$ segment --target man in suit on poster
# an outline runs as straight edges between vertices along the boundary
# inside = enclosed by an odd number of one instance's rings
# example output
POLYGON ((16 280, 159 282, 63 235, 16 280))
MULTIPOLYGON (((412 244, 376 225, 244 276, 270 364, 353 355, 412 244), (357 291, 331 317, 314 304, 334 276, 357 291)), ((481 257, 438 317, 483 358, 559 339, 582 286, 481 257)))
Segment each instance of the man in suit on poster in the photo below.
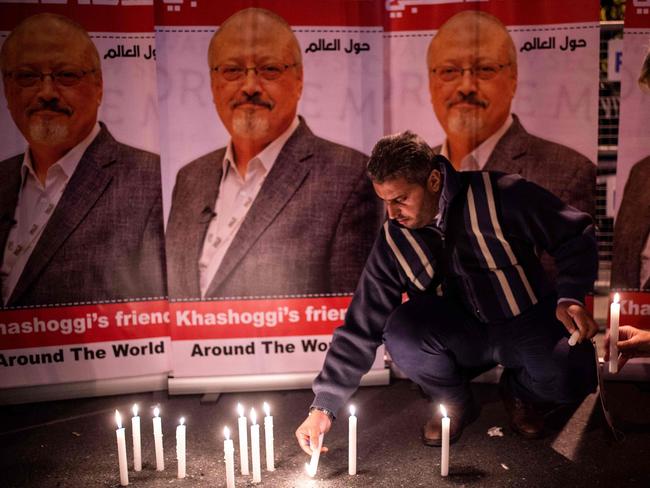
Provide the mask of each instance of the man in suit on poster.
POLYGON ((615 288, 633 288, 650 289, 650 194, 647 189, 650 181, 650 156, 640 161, 633 166, 626 183, 622 201, 615 224, 611 284, 615 288))
POLYGON ((22 21, 4 41, 0 57, 7 106, 16 125, 29 144, 25 153, 0 162, 0 249, 2 300, 4 306, 23 306, 164 296, 166 292, 159 159, 156 155, 121 144, 112 137, 106 126, 97 119, 103 91, 101 67, 97 50, 84 28, 66 17, 50 14, 39 14, 22 21))
MULTIPOLYGON (((615 222, 611 285, 616 288, 633 288, 650 289, 650 192, 648 192, 648 182, 650 182, 650 156, 647 156, 632 167, 625 188, 620 208, 615 222)), ((638 82, 642 91, 650 95, 650 50, 645 58, 638 82)))
POLYGON ((302 117, 297 116, 297 106, 302 92, 303 82, 300 45, 287 22, 267 9, 249 8, 238 12, 225 21, 211 39, 208 54, 213 100, 219 116, 231 137, 229 144, 190 163, 179 171, 173 193, 167 232, 167 251, 170 298, 183 298, 256 296, 353 291, 383 216, 383 209, 365 173, 366 156, 354 150, 317 137, 310 130, 302 117))
MULTIPOLYGON (((647 189, 650 178, 650 156, 647 156, 633 166, 627 180, 620 208, 615 223, 611 282, 612 288, 639 288, 643 290, 650 290, 650 194, 647 189)), ((650 357, 650 330, 645 330, 630 326, 624 325, 619 328, 619 339, 617 346, 619 352, 618 367, 619 372, 629 359, 637 357, 650 357)), ((638 82, 643 93, 650 94, 650 49, 644 60, 638 82)), ((609 361, 609 343, 610 337, 608 332, 605 338, 605 361, 609 361)))
POLYGON ((429 45, 427 56, 431 101, 437 118, 446 133, 447 139, 437 150, 450 159, 456 169, 477 169, 518 174, 552 192, 566 203, 590 214, 595 215, 595 191, 596 167, 588 158, 565 146, 534 136, 526 131, 517 116, 511 112, 511 103, 517 87, 517 52, 512 39, 504 26, 496 17, 481 11, 464 11, 453 16, 439 29, 429 45))

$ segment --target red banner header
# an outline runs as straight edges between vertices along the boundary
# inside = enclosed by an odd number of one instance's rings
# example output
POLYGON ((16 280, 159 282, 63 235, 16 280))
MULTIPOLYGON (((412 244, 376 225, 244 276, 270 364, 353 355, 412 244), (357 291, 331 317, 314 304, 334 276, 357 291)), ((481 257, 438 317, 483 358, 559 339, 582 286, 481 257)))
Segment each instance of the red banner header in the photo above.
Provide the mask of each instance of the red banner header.
POLYGON ((599 22, 599 0, 578 0, 567 2, 560 0, 549 0, 542 2, 530 2, 495 0, 472 1, 466 0, 387 0, 384 15, 384 26, 387 31, 436 30, 452 16, 462 11, 469 10, 479 10, 492 14, 501 20, 506 26, 523 25, 540 25, 570 23, 599 22))
POLYGON ((625 28, 650 28, 650 0, 627 0, 625 12, 625 28))
POLYGON ((153 0, 74 0, 62 1, 34 0, 30 3, 0 0, 0 8, 2 12, 0 19, 0 30, 10 31, 20 22, 30 16, 40 13, 50 13, 59 14, 71 18, 80 24, 89 32, 118 32, 122 33, 137 32, 154 32, 154 13, 153 0))
MULTIPOLYGON (((383 27, 388 31, 429 30, 436 29, 452 16, 461 11, 471 9, 482 10, 497 16, 507 25, 535 25, 599 21, 599 2, 595 0, 529 2, 498 0, 312 0, 306 2, 298 2, 291 0, 221 0, 217 2, 209 0, 62 0, 33 0, 29 3, 8 0, 0 1, 2 8, 0 30, 11 30, 18 22, 31 15, 44 12, 57 13, 75 19, 90 32, 151 32, 154 26, 217 26, 237 11, 249 7, 265 8, 277 13, 293 26, 324 26, 383 27)), ((634 4, 629 10, 630 24, 626 19, 626 26, 638 27, 647 26, 649 16, 642 13, 650 7, 642 7, 649 0, 632 0, 634 4)))
POLYGON ((0 350, 101 342, 169 336, 169 314, 167 301, 128 302, 115 304, 102 304, 82 306, 43 308, 34 308, 0 311, 0 350))
POLYGON ((217 26, 237 11, 250 7, 264 8, 272 11, 283 17, 291 26, 351 26, 360 27, 381 26, 385 0, 312 0, 306 1, 284 0, 221 0, 217 2, 206 0, 170 2, 156 2, 156 26, 217 26))
POLYGON ((156 2, 156 26, 217 26, 236 11, 249 7, 265 8, 274 11, 294 26, 382 26, 387 30, 423 30, 436 29, 450 17, 463 10, 474 9, 486 11, 498 17, 507 25, 532 25, 594 21, 599 19, 599 0, 577 0, 570 2, 559 0, 548 0, 544 2, 529 2, 496 0, 311 0, 307 3, 288 0, 222 0, 217 3, 205 0, 156 2))
POLYGON ((170 303, 171 335, 173 340, 222 339, 297 336, 330 335, 334 329, 343 323, 347 309, 351 300, 351 296, 337 296, 338 297, 253 300, 199 302, 182 302, 170 303))

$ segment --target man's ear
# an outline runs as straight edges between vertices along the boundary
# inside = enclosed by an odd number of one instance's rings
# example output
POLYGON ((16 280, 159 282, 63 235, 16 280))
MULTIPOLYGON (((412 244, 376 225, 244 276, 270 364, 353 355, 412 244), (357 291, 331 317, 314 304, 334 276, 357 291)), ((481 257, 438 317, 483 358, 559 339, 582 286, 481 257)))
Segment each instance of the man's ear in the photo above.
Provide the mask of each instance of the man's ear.
POLYGON ((428 177, 427 184, 428 190, 434 193, 438 193, 440 191, 442 180, 441 174, 439 170, 433 169, 428 177))

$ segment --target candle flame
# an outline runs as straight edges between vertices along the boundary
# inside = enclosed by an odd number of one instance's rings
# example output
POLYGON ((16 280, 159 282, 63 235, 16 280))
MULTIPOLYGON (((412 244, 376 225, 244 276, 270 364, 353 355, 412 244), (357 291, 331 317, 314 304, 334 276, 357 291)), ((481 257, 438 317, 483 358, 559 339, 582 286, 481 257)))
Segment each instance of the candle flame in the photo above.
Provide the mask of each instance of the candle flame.
POLYGON ((120 428, 121 430, 122 426, 121 416, 118 410, 116 410, 115 413, 115 419, 119 430, 120 428))
POLYGON ((155 407, 154 410, 154 415, 155 417, 159 417, 160 411, 161 410, 157 407, 155 407))
POLYGON ((241 403, 238 403, 237 408, 238 413, 240 417, 244 417, 244 408, 241 403))
POLYGON ((225 427, 224 428, 224 435, 226 440, 229 440, 230 438, 230 430, 227 426, 225 427))
POLYGON ((250 414, 250 418, 253 425, 255 425, 256 424, 257 416, 254 408, 251 408, 250 414))
POLYGON ((352 405, 349 407, 350 415, 353 416, 354 416, 356 412, 356 409, 354 405, 352 405))
POLYGON ((270 407, 268 403, 264 402, 263 405, 263 409, 265 413, 266 416, 270 416, 270 407))
POLYGON ((179 423, 180 425, 184 425, 185 421, 185 418, 183 417, 181 417, 179 423))
POLYGON ((133 415, 134 417, 138 415, 138 405, 136 404, 134 404, 132 408, 133 415))
POLYGON ((613 301, 614 303, 618 304, 620 300, 620 296, 619 293, 615 293, 614 297, 614 301, 613 301))
POLYGON ((447 411, 444 405, 440 404, 440 411, 444 418, 445 417, 446 419, 447 415, 447 411))

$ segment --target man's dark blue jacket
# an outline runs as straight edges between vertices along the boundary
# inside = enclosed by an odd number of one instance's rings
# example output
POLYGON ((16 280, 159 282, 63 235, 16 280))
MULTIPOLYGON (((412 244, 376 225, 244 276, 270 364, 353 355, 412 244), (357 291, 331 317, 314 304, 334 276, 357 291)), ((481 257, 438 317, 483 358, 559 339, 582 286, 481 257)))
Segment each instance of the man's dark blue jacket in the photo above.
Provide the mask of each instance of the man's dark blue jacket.
POLYGON ((325 408, 335 413, 344 405, 359 385, 361 376, 369 370, 382 339, 386 318, 401 304, 403 292, 412 297, 425 293, 437 293, 459 304, 461 308, 479 322, 495 324, 511 319, 546 297, 556 294, 559 299, 570 299, 582 302, 596 279, 598 258, 593 221, 589 215, 567 205, 546 190, 518 176, 494 172, 457 172, 445 158, 437 156, 443 180, 438 216, 435 224, 411 231, 390 220, 385 223, 366 264, 343 325, 336 330, 322 370, 314 382, 313 389, 316 395, 313 406, 325 408), (541 250, 545 250, 556 259, 558 275, 555 289, 549 284, 538 257, 541 250))

